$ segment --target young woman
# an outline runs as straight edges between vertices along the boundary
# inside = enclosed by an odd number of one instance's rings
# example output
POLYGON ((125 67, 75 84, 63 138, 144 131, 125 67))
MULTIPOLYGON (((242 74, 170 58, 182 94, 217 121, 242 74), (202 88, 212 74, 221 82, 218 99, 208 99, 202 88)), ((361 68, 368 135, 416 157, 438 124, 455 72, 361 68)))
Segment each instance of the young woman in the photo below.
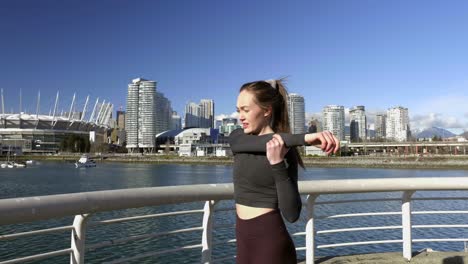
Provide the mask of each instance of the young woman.
POLYGON ((339 149, 339 142, 329 131, 309 134, 290 134, 287 106, 287 92, 280 79, 247 83, 241 87, 237 102, 237 109, 242 128, 234 131, 230 134, 229 141, 234 157, 233 179, 237 218, 236 223, 237 255, 237 263, 242 264, 250 263, 255 264, 280 264, 297 263, 295 247, 282 219, 281 214, 288 222, 295 222, 299 218, 302 204, 298 189, 298 165, 304 166, 295 146, 318 144, 327 154, 336 153, 339 149))

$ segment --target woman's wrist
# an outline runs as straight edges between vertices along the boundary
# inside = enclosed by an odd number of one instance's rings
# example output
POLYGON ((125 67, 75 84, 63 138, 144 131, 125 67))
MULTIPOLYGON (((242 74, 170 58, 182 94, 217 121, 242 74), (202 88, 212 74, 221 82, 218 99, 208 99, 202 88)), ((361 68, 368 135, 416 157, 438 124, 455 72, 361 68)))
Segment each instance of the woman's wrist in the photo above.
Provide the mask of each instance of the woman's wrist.
POLYGON ((275 159, 273 160, 269 160, 270 165, 275 166, 273 165, 277 165, 285 161, 283 160, 285 159, 275 159))

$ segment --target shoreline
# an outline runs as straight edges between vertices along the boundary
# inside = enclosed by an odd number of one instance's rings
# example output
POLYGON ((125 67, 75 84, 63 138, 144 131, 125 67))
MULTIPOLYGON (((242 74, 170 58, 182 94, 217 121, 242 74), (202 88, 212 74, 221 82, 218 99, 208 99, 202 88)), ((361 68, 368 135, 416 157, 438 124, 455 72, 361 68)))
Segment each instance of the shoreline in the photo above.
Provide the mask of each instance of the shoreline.
MULTIPOLYGON (((322 167, 323 168, 373 168, 396 169, 455 169, 468 170, 468 155, 465 156, 460 155, 456 156, 367 156, 345 157, 303 157, 304 164, 306 168, 322 167)), ((156 164, 193 164, 216 165, 233 165, 233 157, 187 157, 150 155, 144 156, 139 156, 128 155, 124 156, 94 157, 98 163, 103 162, 137 163, 156 164)), ((74 162, 78 159, 80 155, 35 156, 30 155, 18 157, 18 160, 30 160, 74 162)))

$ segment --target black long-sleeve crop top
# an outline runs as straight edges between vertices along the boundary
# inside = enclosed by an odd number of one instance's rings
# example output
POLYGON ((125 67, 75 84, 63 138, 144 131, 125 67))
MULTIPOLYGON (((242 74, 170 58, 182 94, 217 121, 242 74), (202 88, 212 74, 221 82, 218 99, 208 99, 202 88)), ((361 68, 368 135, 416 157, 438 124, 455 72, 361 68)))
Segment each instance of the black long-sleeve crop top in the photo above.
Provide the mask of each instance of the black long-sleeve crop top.
MULTIPOLYGON (((292 150, 287 153, 285 159, 287 161, 272 165, 271 166, 266 156, 266 143, 272 139, 273 133, 259 136, 245 134, 243 129, 236 129, 230 134, 229 139, 230 146, 234 156, 233 180, 234 184, 234 197, 237 204, 255 207, 270 208, 279 208, 286 220, 290 222, 295 222, 299 218, 302 205, 301 199, 298 190, 298 166, 296 158, 292 150)), ((277 133, 281 136, 287 147, 292 147, 305 145, 305 134, 299 134, 277 133)))

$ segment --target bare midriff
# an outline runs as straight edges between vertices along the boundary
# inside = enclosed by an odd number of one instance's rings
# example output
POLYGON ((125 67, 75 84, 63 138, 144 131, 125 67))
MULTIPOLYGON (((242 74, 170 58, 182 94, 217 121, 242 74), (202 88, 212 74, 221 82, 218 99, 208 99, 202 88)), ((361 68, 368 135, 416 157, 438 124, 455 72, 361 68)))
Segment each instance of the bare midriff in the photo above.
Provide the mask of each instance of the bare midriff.
POLYGON ((251 219, 275 210, 276 209, 270 208, 264 208, 245 206, 247 205, 236 204, 236 211, 239 218, 244 220, 251 219))

